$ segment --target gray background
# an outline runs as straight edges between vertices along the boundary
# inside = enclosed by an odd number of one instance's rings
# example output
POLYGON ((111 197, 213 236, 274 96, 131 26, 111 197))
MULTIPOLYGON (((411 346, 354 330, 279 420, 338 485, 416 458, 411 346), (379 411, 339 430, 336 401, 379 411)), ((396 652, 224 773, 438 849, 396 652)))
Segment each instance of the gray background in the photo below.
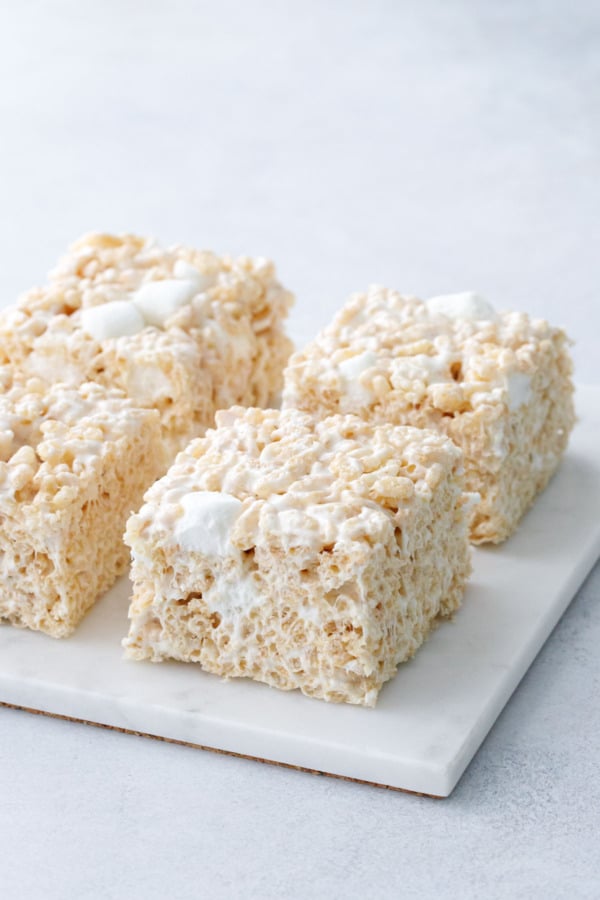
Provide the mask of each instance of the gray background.
MULTIPOLYGON (((522 308, 565 326, 574 338, 578 380, 598 382, 600 191, 600 8, 596 2, 314 2, 66 2, 19 2, 0 2, 0 302, 7 303, 43 277, 65 245, 86 229, 131 230, 216 249, 272 256, 298 299, 290 330, 299 344, 313 335, 348 293, 376 281, 421 295, 475 288, 499 307, 522 308)), ((599 898, 600 803, 600 569, 596 570, 547 644, 450 800, 438 803, 0 709, 0 893, 7 898, 388 897, 599 898)))

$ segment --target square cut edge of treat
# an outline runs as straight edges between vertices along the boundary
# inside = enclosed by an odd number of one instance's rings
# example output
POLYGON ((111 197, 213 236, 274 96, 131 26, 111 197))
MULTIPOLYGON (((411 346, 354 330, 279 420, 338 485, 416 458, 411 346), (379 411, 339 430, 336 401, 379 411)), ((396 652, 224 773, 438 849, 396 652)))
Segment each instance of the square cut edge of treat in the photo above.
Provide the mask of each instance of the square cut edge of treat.
POLYGON ((125 539, 132 549, 130 630, 123 642, 126 658, 196 662, 207 671, 225 677, 248 677, 285 690, 299 689, 306 695, 327 700, 373 706, 382 685, 416 652, 440 617, 450 615, 459 607, 470 568, 462 454, 450 440, 436 434, 408 427, 370 425, 357 417, 337 415, 318 421, 301 412, 234 408, 217 414, 217 426, 182 452, 167 474, 147 491, 143 508, 128 521, 125 539))
POLYGON ((149 484, 164 471, 165 463, 160 437, 160 423, 157 411, 137 408, 118 390, 107 390, 94 383, 85 383, 76 388, 61 384, 49 385, 3 367, 0 371, 0 545, 2 551, 3 589, 0 598, 0 623, 41 631, 55 638, 69 637, 104 590, 108 589, 127 567, 128 553, 122 539, 127 517, 137 508, 149 484))
POLYGON ((339 412, 354 413, 374 423, 389 422, 433 429, 450 437, 464 451, 466 488, 480 497, 471 509, 470 536, 473 544, 503 542, 516 530, 522 517, 553 476, 565 452, 575 420, 573 370, 569 349, 571 342, 564 330, 520 312, 499 312, 478 295, 469 292, 420 300, 377 285, 365 293, 353 295, 315 339, 291 357, 284 373, 283 408, 298 408, 320 418, 339 412))

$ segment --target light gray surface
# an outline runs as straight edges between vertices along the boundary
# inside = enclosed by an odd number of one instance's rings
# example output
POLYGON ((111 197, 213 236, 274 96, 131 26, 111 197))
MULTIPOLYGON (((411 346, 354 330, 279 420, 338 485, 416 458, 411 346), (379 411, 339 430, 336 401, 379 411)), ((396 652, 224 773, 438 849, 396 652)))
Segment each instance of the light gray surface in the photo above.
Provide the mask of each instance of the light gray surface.
MULTIPOLYGON (((520 306, 565 325, 574 338, 579 381, 598 381, 600 190, 600 8, 596 2, 297 2, 70 2, 3 3, 0 8, 0 296, 7 301, 42 277, 66 243, 86 228, 132 229, 227 250, 270 254, 299 299, 292 326, 299 342, 311 336, 347 293, 375 280, 422 295, 475 287, 499 306, 520 306)), ((431 802, 0 710, 0 892, 4 898, 237 897, 598 897, 600 693, 600 571, 596 568, 450 800, 431 802)))

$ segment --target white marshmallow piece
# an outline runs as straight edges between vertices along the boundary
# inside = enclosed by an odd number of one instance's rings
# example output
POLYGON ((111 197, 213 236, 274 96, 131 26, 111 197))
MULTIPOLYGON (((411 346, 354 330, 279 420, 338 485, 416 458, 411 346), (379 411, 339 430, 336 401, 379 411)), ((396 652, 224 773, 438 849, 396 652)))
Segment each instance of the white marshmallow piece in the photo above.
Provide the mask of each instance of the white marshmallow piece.
POLYGON ((348 399, 348 405, 353 406, 357 404, 361 406, 370 404, 374 398, 372 391, 361 383, 359 379, 363 373, 377 364, 377 355, 371 351, 367 351, 344 360, 338 364, 338 370, 340 374, 343 389, 348 399))
POLYGON ((344 360, 338 365, 338 369, 344 378, 350 380, 359 378, 362 373, 377 364, 377 355, 371 351, 366 351, 362 353, 344 360))
POLYGON ((526 373, 516 372, 507 377, 508 407, 510 412, 514 412, 523 405, 529 402, 532 393, 530 376, 526 373))
POLYGON ((132 301, 143 316, 147 324, 162 327, 166 321, 182 306, 186 304, 199 290, 196 281, 188 279, 167 279, 163 280, 151 281, 141 287, 133 296, 132 301))
POLYGON ((132 335, 142 330, 146 324, 144 318, 134 303, 126 300, 116 300, 100 305, 82 309, 80 323, 83 330, 98 341, 132 335))
POLYGON ((214 285, 216 280, 215 276, 200 272, 196 267, 184 260, 176 260, 174 267, 174 274, 177 279, 184 279, 196 282, 198 292, 204 292, 214 285))
POLYGON ((222 557, 230 555, 235 552, 230 536, 231 527, 241 512, 242 502, 230 494, 208 491, 198 491, 185 494, 181 500, 183 515, 177 521, 174 531, 174 536, 179 546, 188 551, 200 552, 208 556, 222 557))
POLYGON ((474 321, 483 320, 494 321, 497 316, 496 310, 489 302, 475 292, 464 292, 460 293, 436 296, 427 300, 426 304, 430 312, 453 319, 464 319, 474 321))

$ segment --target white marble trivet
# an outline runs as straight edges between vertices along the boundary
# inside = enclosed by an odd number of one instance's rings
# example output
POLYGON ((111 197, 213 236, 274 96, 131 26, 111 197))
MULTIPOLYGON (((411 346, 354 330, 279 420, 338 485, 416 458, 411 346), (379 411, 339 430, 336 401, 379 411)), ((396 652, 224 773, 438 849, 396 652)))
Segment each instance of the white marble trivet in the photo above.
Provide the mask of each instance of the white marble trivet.
POLYGON ((192 665, 124 662, 119 641, 127 629, 128 584, 125 578, 96 606, 75 635, 64 642, 9 627, 0 628, 0 701, 19 706, 412 791, 445 797, 450 793, 501 710, 600 553, 600 387, 578 389, 577 406, 580 419, 561 470, 510 541, 499 547, 474 551, 474 573, 463 607, 452 622, 442 624, 412 662, 402 665, 395 679, 383 688, 376 710, 328 704, 246 681, 224 682, 192 665))

